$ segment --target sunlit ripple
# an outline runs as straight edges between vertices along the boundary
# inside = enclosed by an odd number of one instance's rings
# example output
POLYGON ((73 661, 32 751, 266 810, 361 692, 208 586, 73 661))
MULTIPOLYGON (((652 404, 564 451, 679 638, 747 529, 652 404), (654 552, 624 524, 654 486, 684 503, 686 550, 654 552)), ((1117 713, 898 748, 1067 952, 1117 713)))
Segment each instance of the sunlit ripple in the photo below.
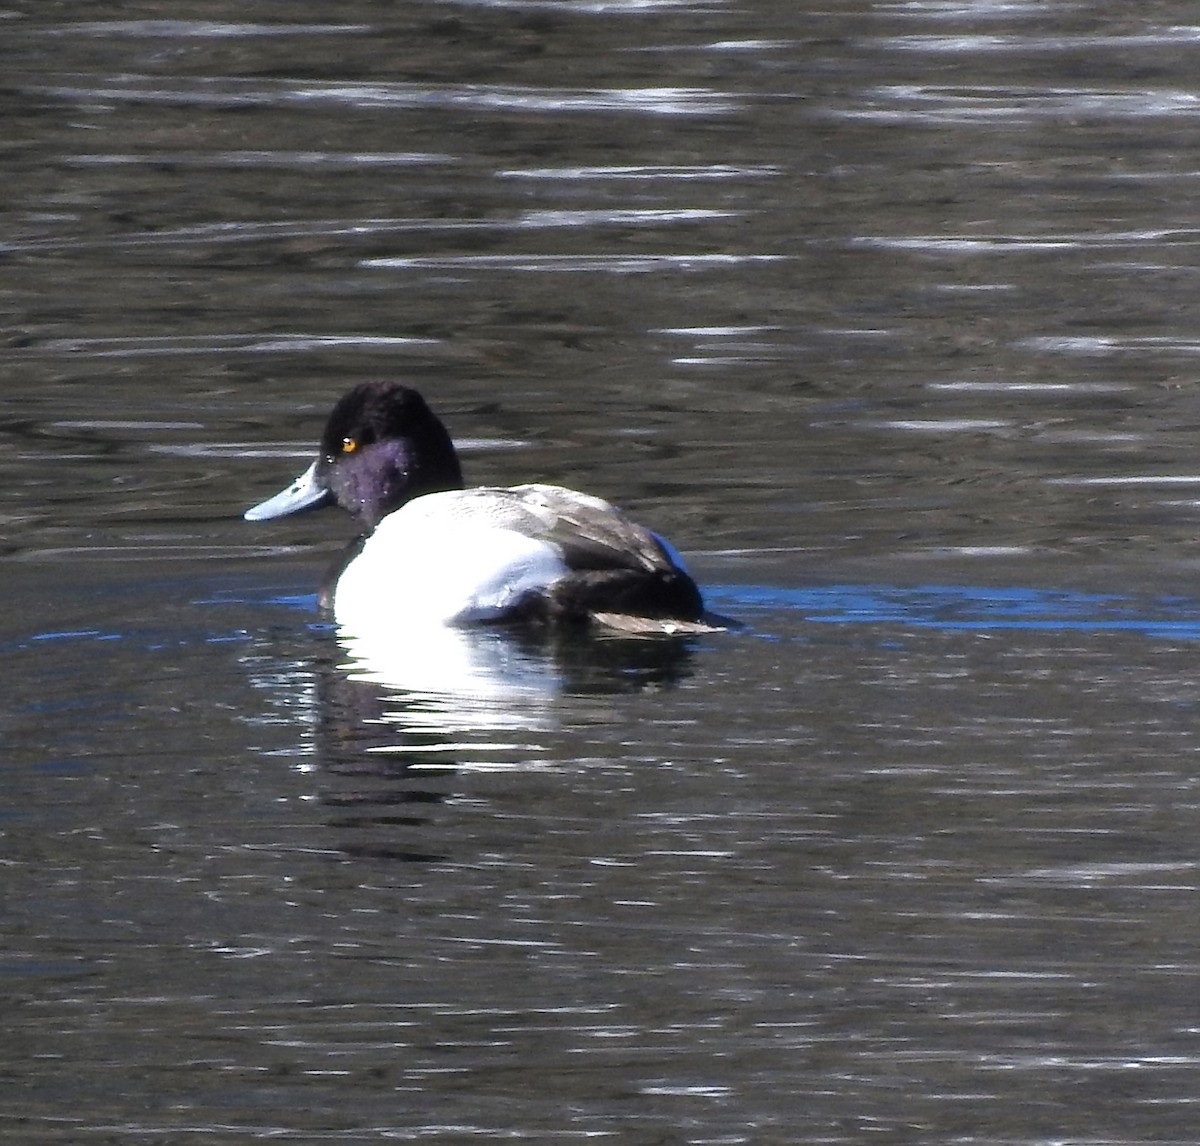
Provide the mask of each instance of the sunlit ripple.
POLYGON ((155 563, 169 561, 187 562, 262 559, 311 554, 312 546, 279 544, 274 545, 252 544, 231 545, 171 544, 135 541, 125 545, 92 545, 31 548, 6 556, 6 560, 26 564, 83 560, 155 563))
POLYGON ((767 332, 782 329, 776 325, 748 325, 744 326, 675 327, 661 328, 655 333, 688 336, 726 338, 767 332))
POLYGON ((1123 475, 1047 477, 1042 480, 1048 485, 1103 487, 1148 486, 1200 485, 1200 475, 1183 475, 1123 475))
POLYGON ((190 421, 167 421, 124 419, 64 419, 48 423, 49 428, 56 430, 142 431, 165 431, 200 430, 205 428, 205 423, 190 421))
POLYGON ((1116 393, 1132 391, 1136 388, 1131 384, 1086 381, 1058 382, 964 381, 928 382, 925 387, 930 390, 967 393, 1028 394, 1046 394, 1055 396, 1076 394, 1086 396, 1098 393, 1116 393))
POLYGON ((1088 88, 982 86, 969 88, 911 84, 882 86, 868 90, 863 96, 867 106, 859 105, 830 110, 827 114, 835 118, 891 122, 963 123, 995 120, 1009 127, 1035 119, 1138 119, 1167 116, 1193 116, 1200 107, 1200 96, 1189 90, 1146 89, 1141 91, 1088 88))
POLYGON ((1187 355, 1200 354, 1200 338, 1191 338, 1179 336, 1035 336, 1019 340, 1015 343, 1018 347, 1040 351, 1083 356, 1105 356, 1123 353, 1139 353, 1149 351, 1165 351, 1187 355))
POLYGON ((591 226, 597 224, 625 225, 629 224, 690 222, 737 218, 743 214, 739 211, 702 208, 669 208, 647 209, 603 208, 599 209, 546 209, 530 211, 519 216, 512 225, 519 229, 591 226))
POLYGON ((753 335, 766 335, 782 329, 775 325, 756 326, 698 327, 661 328, 657 333, 693 339, 695 353, 688 355, 677 355, 670 358, 672 364, 683 366, 699 366, 706 367, 758 363, 776 360, 789 352, 783 347, 762 339, 753 339, 753 335))
POLYGON ((634 0, 441 0, 442 4, 475 8, 545 12, 578 13, 622 16, 652 13, 681 9, 698 14, 723 11, 724 7, 723 0, 634 0))
POLYGON ((1181 25, 1177 26, 1150 26, 1135 32, 1111 35, 1097 34, 1080 34, 1060 35, 1041 33, 1026 35, 1013 34, 919 35, 906 35, 880 38, 869 42, 883 48, 931 53, 967 54, 1016 53, 1023 55, 1062 52, 1079 52, 1093 49, 1122 51, 1144 47, 1191 45, 1200 39, 1200 26, 1181 25))
POLYGON ((977 433, 1012 428, 1016 423, 1009 419, 933 418, 923 419, 890 419, 873 421, 863 420, 855 423, 859 428, 897 430, 920 433, 977 433))
POLYGON ((137 153, 96 153, 65 156, 61 161, 66 166, 77 167, 161 166, 194 167, 207 169, 220 167, 249 168, 276 167, 309 169, 315 167, 340 169, 442 165, 457 161, 457 157, 447 153, 401 152, 373 152, 351 153, 311 151, 260 150, 247 149, 226 151, 149 151, 137 153))
POLYGON ((1048 14, 1072 11, 1082 7, 1080 0, 991 0, 981 3, 976 0, 895 0, 895 2, 877 5, 879 11, 900 12, 907 16, 935 19, 976 20, 1010 19, 1014 16, 1029 15, 1044 16, 1048 14))
POLYGON ((1059 867, 1035 869, 1006 876, 992 876, 986 882, 1013 884, 1047 884, 1068 887, 1091 887, 1117 880, 1123 888, 1146 890, 1196 890, 1200 885, 1200 864, 1192 861, 1173 862, 1093 862, 1059 867), (1174 874, 1174 879, 1164 878, 1174 874))
POLYGON ((540 180, 652 180, 657 179, 680 180, 716 180, 772 177, 781 173, 782 168, 774 165, 759 165, 741 166, 725 164, 714 164, 701 166, 663 165, 613 166, 589 166, 554 168, 508 169, 496 172, 497 178, 540 180))
POLYGON ((1149 244, 1158 246, 1163 244, 1192 246, 1200 243, 1200 231, 1192 229, 1155 229, 1133 231, 1047 233, 1042 235, 1003 234, 855 236, 846 241, 852 247, 910 250, 955 254, 1000 253, 1098 248, 1120 248, 1149 244))
POLYGON ((152 453, 180 457, 209 457, 247 459, 275 458, 312 459, 314 452, 313 446, 287 445, 273 445, 262 443, 236 442, 193 442, 175 444, 151 443, 146 448, 152 453))
POLYGON ((626 51, 645 53, 669 53, 673 55, 683 52, 757 52, 786 50, 795 47, 795 41, 783 39, 755 39, 749 38, 742 40, 724 40, 698 44, 686 43, 666 43, 628 49, 626 51))
POLYGON ((99 37, 109 36, 147 38, 230 38, 273 36, 364 34, 372 31, 371 25, 362 24, 340 24, 284 23, 275 24, 231 23, 191 20, 147 19, 80 22, 74 22, 62 27, 37 29, 34 34, 62 38, 78 36, 99 37))
POLYGON ((88 84, 85 77, 70 77, 57 83, 19 84, 24 92, 74 102, 112 102, 214 107, 241 107, 331 104, 361 109, 458 108, 471 112, 488 111, 546 113, 622 113, 674 117, 729 114, 742 108, 745 99, 733 93, 701 88, 654 87, 609 89, 529 87, 499 85, 344 82, 249 81, 225 77, 204 77, 169 88, 152 86, 150 81, 131 80, 100 85, 88 84))
POLYGON ((605 208, 570 210, 533 209, 509 218, 468 219, 410 218, 307 220, 299 222, 271 223, 244 221, 194 225, 175 229, 113 234, 97 238, 72 235, 61 237, 0 241, 0 252, 76 251, 91 248, 115 250, 180 246, 211 247, 215 245, 317 238, 362 238, 413 232, 422 234, 472 232, 502 233, 508 231, 605 226, 659 225, 736 218, 740 213, 725 210, 696 208, 647 209, 605 208))
POLYGON ((716 354, 672 357, 670 361, 672 365, 687 366, 723 367, 772 361, 782 357, 782 353, 767 347, 745 347, 741 353, 720 355, 716 354))
POLYGON ((60 338, 5 351, 8 358, 51 357, 61 355, 88 358, 133 358, 137 357, 258 353, 304 352, 334 348, 338 349, 393 350, 439 345, 438 339, 382 336, 283 333, 250 335, 224 334, 193 336, 169 336, 78 338, 60 338))
MULTIPOLYGON (((273 458, 313 459, 315 448, 312 442, 289 442, 273 443, 260 441, 250 442, 221 440, 177 443, 153 442, 145 447, 149 452, 180 457, 210 457, 243 459, 273 458)), ((455 449, 461 453, 504 450, 517 450, 530 448, 534 443, 521 439, 491 438, 454 438, 455 449)), ((184 428, 188 424, 147 423, 62 422, 51 424, 57 428, 104 429, 122 428, 133 430, 184 428)))
POLYGON ((491 269, 542 272, 605 272, 617 274, 647 273, 663 270, 677 270, 688 271, 719 268, 759 262, 783 261, 789 257, 782 255, 693 254, 689 255, 648 254, 643 255, 497 255, 387 257, 361 260, 361 266, 385 269, 491 269))
POLYGON ((1126 52, 1129 48, 1168 47, 1194 43, 1200 39, 1200 27, 1186 24, 1165 28, 1149 28, 1144 31, 1113 35, 1069 36, 1039 35, 1021 36, 970 35, 962 36, 888 36, 872 42, 883 48, 894 48, 906 52, 965 54, 973 55, 1000 52, 1027 54, 1053 52, 1084 52, 1095 49, 1105 52, 1126 52))

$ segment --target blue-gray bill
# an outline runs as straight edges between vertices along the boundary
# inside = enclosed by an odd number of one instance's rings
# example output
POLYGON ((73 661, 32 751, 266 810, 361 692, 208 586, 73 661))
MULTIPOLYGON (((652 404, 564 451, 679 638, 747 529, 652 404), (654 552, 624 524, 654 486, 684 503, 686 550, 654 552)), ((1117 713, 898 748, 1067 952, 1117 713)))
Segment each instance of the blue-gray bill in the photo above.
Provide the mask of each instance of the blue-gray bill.
POLYGON ((247 521, 259 521, 273 519, 331 503, 333 496, 326 486, 318 481, 316 476, 317 462, 313 462, 292 484, 277 494, 246 510, 243 516, 247 521))

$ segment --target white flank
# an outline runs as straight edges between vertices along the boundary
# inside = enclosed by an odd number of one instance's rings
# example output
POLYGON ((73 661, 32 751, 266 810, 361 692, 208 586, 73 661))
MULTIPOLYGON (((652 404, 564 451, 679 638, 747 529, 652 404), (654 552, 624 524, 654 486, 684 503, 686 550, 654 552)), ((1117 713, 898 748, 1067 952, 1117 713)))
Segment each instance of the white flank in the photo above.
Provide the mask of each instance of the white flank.
POLYGON ((355 632, 461 624, 492 619, 512 608, 524 595, 544 588, 566 574, 566 567, 553 545, 482 521, 443 519, 432 511, 440 495, 430 495, 407 505, 384 519, 340 577, 335 590, 334 611, 340 626, 355 632))

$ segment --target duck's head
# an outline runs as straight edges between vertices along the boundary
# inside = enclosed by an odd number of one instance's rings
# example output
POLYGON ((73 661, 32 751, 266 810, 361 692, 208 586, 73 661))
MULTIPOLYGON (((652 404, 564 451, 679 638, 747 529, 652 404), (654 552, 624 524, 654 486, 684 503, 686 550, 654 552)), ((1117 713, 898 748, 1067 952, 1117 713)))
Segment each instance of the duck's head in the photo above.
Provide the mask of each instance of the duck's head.
POLYGON ((388 513, 416 497, 443 490, 462 488, 462 474, 454 447, 446 429, 416 390, 394 383, 368 383, 355 387, 336 404, 323 431, 318 457, 288 488, 245 512, 244 519, 255 521, 270 519, 333 503, 341 505, 369 531, 388 513))

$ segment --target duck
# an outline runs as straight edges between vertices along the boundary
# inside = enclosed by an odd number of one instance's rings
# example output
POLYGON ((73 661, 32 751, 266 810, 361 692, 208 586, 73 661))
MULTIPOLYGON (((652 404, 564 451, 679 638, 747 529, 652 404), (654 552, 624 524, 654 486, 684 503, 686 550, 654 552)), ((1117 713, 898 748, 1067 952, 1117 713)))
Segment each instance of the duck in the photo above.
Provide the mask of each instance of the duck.
POLYGON ((447 428, 416 389, 396 382, 369 382, 355 386, 334 405, 325 425, 315 460, 289 487, 244 511, 244 519, 255 523, 335 504, 348 512, 361 529, 323 581, 318 601, 344 631, 373 632, 387 628, 525 623, 537 626, 580 627, 639 636, 720 631, 725 625, 706 612, 701 593, 675 546, 601 498, 557 485, 536 483, 505 487, 466 487, 456 449, 447 428))

